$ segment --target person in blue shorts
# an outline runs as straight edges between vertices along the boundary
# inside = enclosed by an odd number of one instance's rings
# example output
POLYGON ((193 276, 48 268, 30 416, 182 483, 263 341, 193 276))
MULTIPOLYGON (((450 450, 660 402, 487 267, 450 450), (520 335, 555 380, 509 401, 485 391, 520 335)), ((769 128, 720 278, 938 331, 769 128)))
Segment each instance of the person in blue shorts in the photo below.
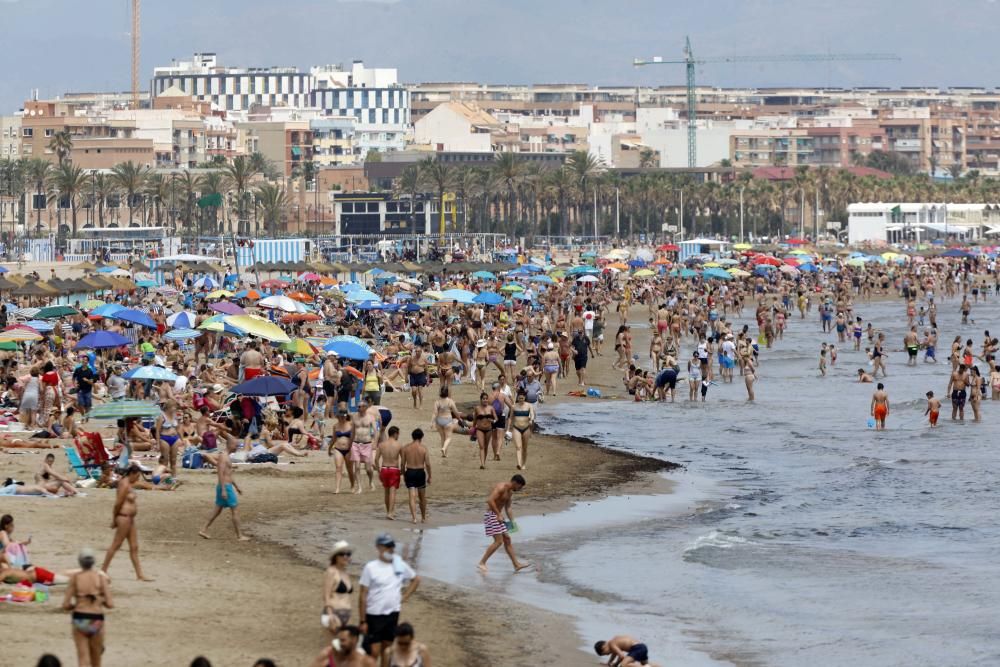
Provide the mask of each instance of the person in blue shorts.
POLYGON ((239 541, 249 541, 249 537, 244 536, 241 531, 238 513, 238 495, 242 495, 242 491, 233 478, 233 469, 229 458, 236 448, 236 439, 228 439, 225 454, 218 456, 217 464, 217 478, 216 495, 214 512, 199 534, 206 539, 211 539, 207 531, 216 518, 226 509, 230 509, 234 530, 239 541))

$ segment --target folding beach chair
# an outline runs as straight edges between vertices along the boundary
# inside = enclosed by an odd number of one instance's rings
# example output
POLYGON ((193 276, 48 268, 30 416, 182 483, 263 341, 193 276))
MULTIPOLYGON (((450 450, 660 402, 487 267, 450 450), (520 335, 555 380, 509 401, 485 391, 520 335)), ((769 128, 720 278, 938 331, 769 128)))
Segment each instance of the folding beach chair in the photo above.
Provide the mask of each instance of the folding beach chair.
POLYGON ((81 479, 99 479, 101 475, 101 465, 86 465, 74 446, 64 446, 63 448, 71 468, 81 479))

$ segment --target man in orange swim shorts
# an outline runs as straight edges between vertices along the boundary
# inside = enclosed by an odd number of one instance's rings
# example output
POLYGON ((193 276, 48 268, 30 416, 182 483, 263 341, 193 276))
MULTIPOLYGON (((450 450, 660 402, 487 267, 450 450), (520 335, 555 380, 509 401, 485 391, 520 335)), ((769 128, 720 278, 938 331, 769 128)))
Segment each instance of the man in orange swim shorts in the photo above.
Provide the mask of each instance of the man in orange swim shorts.
POLYGON ((871 415, 874 417, 876 430, 884 430, 886 418, 889 412, 889 402, 887 394, 884 389, 884 383, 878 383, 876 390, 873 395, 871 405, 871 415))
POLYGON ((401 478, 400 461, 400 453, 402 446, 398 441, 399 429, 395 426, 391 426, 386 430, 387 437, 378 444, 375 456, 375 464, 378 468, 380 481, 384 489, 386 513, 386 518, 392 520, 394 516, 397 491, 400 485, 401 478))

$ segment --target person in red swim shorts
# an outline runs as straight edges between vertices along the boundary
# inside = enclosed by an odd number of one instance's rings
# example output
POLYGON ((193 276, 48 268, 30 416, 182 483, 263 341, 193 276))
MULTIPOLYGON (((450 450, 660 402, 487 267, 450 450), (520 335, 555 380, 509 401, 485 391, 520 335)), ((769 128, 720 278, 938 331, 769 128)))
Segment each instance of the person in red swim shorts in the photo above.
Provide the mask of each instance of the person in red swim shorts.
POLYGON ((934 392, 929 390, 926 394, 927 400, 927 409, 925 410, 925 414, 929 419, 929 423, 932 428, 937 426, 941 405, 941 401, 934 397, 934 392))
POLYGON ((394 520, 394 515, 397 491, 400 485, 401 476, 400 465, 400 451, 402 447, 398 440, 399 430, 396 426, 390 426, 387 431, 387 437, 378 444, 374 462, 379 471, 379 478, 384 490, 384 499, 386 510, 386 519, 394 520))
POLYGON ((878 383, 876 390, 873 395, 871 406, 871 415, 874 417, 876 430, 884 430, 886 418, 889 412, 889 400, 883 383, 878 383))

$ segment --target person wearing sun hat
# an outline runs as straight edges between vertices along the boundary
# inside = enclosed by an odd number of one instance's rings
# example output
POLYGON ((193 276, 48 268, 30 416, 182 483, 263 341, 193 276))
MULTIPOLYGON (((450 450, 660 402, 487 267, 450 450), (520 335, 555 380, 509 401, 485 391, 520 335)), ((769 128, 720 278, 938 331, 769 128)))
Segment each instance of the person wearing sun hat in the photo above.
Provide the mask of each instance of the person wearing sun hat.
POLYGON ((325 573, 323 589, 324 608, 321 617, 321 624, 335 634, 339 628, 348 624, 351 616, 351 602, 354 586, 347 572, 347 568, 351 561, 352 549, 349 543, 343 539, 334 543, 330 558, 330 564, 325 573))
POLYGON ((379 556, 365 565, 360 578, 359 613, 362 620, 360 627, 365 636, 364 649, 378 661, 383 653, 392 643, 402 604, 407 601, 420 584, 420 578, 402 558, 395 554, 395 540, 389 533, 382 533, 376 538, 375 545, 379 556))

